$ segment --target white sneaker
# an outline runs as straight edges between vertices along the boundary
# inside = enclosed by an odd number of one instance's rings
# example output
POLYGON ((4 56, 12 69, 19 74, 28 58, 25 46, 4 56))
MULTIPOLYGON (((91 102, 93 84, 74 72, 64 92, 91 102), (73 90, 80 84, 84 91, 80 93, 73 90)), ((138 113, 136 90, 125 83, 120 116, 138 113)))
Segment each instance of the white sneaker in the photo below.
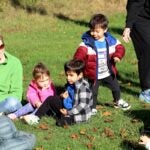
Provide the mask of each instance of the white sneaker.
POLYGON ((119 100, 119 101, 115 103, 114 107, 116 108, 120 108, 124 110, 126 110, 130 109, 131 105, 130 105, 125 101, 122 99, 119 100))
POLYGON ((96 115, 97 111, 97 109, 93 108, 92 111, 92 116, 95 115, 96 115))
POLYGON ((32 125, 38 124, 40 119, 39 118, 38 116, 31 114, 29 115, 27 115, 23 117, 24 120, 27 124, 32 125))

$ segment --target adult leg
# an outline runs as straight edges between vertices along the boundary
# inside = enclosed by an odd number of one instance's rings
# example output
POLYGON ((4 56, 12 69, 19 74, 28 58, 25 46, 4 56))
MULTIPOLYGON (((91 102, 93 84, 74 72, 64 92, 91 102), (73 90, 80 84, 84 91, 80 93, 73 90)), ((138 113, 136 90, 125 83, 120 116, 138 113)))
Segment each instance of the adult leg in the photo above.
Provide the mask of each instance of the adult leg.
POLYGON ((135 50, 138 61, 138 65, 139 75, 140 83, 142 91, 149 89, 150 89, 150 65, 149 61, 150 57, 150 32, 149 28, 150 24, 150 20, 146 19, 142 19, 144 20, 139 20, 134 26, 132 30, 131 36, 135 50))
POLYGON ((20 108, 22 107, 22 105, 20 101, 13 97, 9 97, 4 100, 5 101, 0 102, 0 112, 3 112, 7 114, 14 112, 20 108))
POLYGON ((58 119, 59 117, 60 119, 61 115, 60 109, 64 107, 63 106, 62 99, 58 96, 51 96, 47 98, 44 102, 39 108, 35 114, 37 116, 40 118, 43 116, 48 114, 49 113, 53 114, 54 116, 55 114, 58 119))

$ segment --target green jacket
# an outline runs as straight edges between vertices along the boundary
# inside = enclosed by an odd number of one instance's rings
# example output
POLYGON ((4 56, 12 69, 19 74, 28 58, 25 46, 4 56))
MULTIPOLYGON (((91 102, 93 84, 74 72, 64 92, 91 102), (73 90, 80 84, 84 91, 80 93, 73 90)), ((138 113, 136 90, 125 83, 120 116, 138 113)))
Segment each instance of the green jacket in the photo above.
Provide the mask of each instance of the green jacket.
POLYGON ((5 98, 10 97, 14 97, 21 101, 22 98, 22 94, 23 86, 22 88, 23 78, 23 72, 22 65, 19 59, 11 55, 7 52, 5 52, 6 61, 4 63, 0 64, 0 102, 4 100, 5 98))

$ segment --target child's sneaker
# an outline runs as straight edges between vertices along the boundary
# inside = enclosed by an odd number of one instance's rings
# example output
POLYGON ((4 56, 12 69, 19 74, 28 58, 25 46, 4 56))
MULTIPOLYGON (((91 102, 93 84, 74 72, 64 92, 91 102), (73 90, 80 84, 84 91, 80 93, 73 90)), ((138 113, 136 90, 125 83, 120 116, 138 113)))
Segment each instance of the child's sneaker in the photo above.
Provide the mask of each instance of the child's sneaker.
POLYGON ((130 105, 125 101, 122 99, 119 100, 119 101, 115 103, 114 107, 116 108, 120 108, 124 110, 126 110, 130 109, 131 105, 130 105))
POLYGON ((92 111, 92 115, 91 113, 92 116, 96 115, 97 111, 97 109, 93 108, 92 111))
POLYGON ((29 115, 27 115, 23 117, 24 120, 27 124, 32 125, 38 124, 40 119, 39 118, 38 116, 31 114, 29 115))

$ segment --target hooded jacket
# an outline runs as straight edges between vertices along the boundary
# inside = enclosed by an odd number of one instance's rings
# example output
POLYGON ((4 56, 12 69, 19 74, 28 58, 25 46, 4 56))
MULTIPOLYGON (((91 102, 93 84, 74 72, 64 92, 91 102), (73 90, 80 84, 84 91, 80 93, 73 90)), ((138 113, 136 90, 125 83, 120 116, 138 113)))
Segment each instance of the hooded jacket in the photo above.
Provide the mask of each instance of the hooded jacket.
MULTIPOLYGON (((85 65, 84 74, 84 76, 91 80, 95 80, 97 79, 98 71, 98 55, 97 50, 95 44, 95 39, 90 35, 90 31, 85 32, 82 37, 82 42, 81 42, 79 47, 77 49, 74 55, 75 60, 76 59, 79 59, 83 61, 84 61, 85 65)), ((124 46, 120 43, 120 41, 115 38, 109 33, 105 33, 106 46, 107 52, 107 64, 111 74, 116 75, 117 71, 116 66, 115 68, 115 63, 113 59, 114 57, 118 57, 120 60, 125 54, 125 50, 124 46)))

